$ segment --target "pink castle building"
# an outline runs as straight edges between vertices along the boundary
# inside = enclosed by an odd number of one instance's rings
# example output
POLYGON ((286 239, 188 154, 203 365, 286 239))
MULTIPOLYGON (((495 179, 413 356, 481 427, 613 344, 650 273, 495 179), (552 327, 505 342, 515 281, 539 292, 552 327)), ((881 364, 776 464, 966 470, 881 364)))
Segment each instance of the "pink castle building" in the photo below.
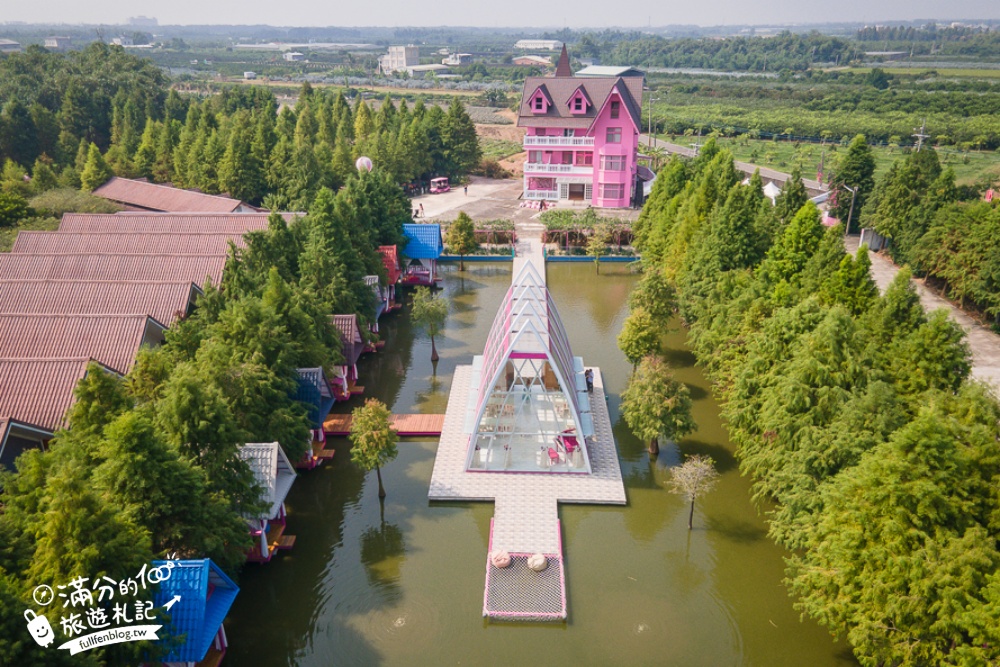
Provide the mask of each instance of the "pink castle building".
POLYGON ((609 208, 628 207, 633 201, 637 184, 638 141, 640 132, 643 76, 585 77, 573 76, 564 45, 554 77, 528 77, 524 83, 517 125, 528 129, 523 144, 529 156, 524 166, 524 199, 585 201, 596 207, 609 208))

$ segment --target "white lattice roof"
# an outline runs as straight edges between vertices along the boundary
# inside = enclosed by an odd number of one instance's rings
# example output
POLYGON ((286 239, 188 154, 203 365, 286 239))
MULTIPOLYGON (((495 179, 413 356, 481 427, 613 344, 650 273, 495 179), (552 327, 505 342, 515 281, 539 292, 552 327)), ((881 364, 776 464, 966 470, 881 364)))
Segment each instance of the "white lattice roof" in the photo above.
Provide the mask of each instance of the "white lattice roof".
POLYGON ((254 474, 256 482, 262 489, 262 499, 268 506, 267 515, 254 518, 269 519, 278 514, 296 476, 295 470, 278 442, 270 443, 248 443, 239 448, 238 457, 247 462, 254 474))

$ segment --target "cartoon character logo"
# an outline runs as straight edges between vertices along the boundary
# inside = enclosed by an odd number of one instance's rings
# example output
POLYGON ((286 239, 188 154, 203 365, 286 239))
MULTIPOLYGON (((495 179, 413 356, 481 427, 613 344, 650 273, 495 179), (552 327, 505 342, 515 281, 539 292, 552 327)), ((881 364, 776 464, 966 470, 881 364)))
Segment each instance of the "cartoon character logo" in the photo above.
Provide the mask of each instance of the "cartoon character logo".
POLYGON ((34 611, 29 609, 24 612, 24 616, 28 624, 28 630, 31 635, 39 646, 46 647, 53 643, 55 637, 53 629, 45 616, 38 616, 34 611))

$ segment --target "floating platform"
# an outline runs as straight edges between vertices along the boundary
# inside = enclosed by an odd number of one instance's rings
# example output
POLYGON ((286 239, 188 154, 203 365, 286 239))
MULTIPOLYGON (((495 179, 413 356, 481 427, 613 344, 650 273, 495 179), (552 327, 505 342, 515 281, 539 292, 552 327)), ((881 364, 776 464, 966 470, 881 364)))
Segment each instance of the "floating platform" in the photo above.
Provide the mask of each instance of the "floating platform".
POLYGON ((561 549, 556 553, 544 553, 548 565, 542 572, 537 572, 528 567, 527 560, 533 553, 521 552, 508 553, 511 557, 510 565, 504 568, 495 567, 490 561, 490 554, 494 552, 493 539, 494 523, 491 519, 490 551, 487 555, 487 569, 484 595, 483 616, 492 620, 503 621, 563 621, 567 616, 565 574, 561 549))
MULTIPOLYGON (((437 437, 441 435, 445 414, 392 414, 391 419, 392 427, 396 430, 399 436, 408 437, 437 437)), ((345 414, 330 414, 324 424, 324 432, 330 436, 349 436, 353 416, 349 413, 345 414)))

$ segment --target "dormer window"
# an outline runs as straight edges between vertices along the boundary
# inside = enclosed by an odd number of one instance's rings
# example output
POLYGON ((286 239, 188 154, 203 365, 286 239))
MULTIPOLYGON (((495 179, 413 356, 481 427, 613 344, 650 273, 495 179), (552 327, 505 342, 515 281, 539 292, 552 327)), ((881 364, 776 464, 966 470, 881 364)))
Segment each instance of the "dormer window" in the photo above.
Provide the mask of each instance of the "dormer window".
POLYGON ((576 97, 573 102, 573 111, 580 112, 584 110, 584 103, 582 97, 576 97))
POLYGON ((533 104, 533 110, 539 112, 544 111, 544 103, 545 105, 544 99, 541 95, 534 97, 533 104))
POLYGON ((620 109, 621 103, 618 101, 610 101, 610 119, 618 119, 620 115, 620 109))
POLYGON ((568 107, 571 113, 575 115, 585 114, 591 104, 591 103, 582 86, 580 86, 569 99, 568 103, 568 107))

